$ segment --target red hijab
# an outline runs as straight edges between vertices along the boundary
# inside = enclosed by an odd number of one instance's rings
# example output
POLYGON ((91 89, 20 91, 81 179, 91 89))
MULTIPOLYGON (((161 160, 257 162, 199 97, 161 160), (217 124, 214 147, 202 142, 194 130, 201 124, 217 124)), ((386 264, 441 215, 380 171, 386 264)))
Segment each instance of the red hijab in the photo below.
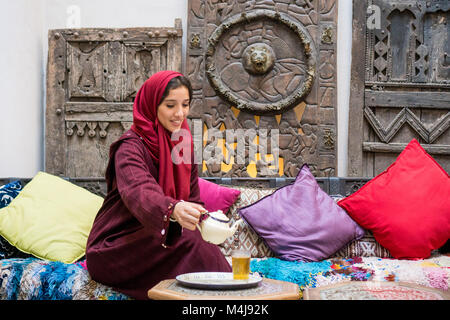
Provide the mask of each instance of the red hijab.
MULTIPOLYGON (((160 103, 163 94, 169 81, 174 78, 183 75, 180 73, 172 71, 161 71, 154 74, 147 80, 146 80, 137 93, 134 103, 133 110, 133 124, 130 128, 142 138, 152 158, 159 168, 158 184, 162 187, 164 194, 173 198, 187 200, 190 194, 191 163, 185 163, 175 164, 172 160, 171 154, 173 147, 177 145, 180 141, 171 141, 171 133, 160 124, 157 118, 157 108, 160 103)), ((181 129, 186 129, 189 133, 190 145, 192 145, 192 137, 186 119, 182 123, 181 129)))

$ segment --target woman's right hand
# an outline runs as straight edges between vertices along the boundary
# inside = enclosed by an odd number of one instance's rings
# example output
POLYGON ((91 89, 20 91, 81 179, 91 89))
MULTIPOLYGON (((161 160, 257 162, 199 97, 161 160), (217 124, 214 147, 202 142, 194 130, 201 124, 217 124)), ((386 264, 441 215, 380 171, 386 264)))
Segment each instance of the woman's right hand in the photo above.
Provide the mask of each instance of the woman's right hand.
POLYGON ((181 201, 176 204, 172 213, 172 218, 175 218, 182 227, 192 231, 195 230, 197 224, 201 215, 201 213, 207 211, 201 205, 196 203, 183 201, 181 201))

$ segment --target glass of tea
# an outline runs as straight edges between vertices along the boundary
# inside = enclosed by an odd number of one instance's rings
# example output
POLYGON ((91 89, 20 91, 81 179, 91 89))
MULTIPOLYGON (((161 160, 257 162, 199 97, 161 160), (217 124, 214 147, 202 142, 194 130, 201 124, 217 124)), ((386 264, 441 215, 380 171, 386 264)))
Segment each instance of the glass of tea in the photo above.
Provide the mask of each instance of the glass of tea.
POLYGON ((244 280, 249 278, 250 264, 250 251, 240 249, 238 250, 233 250, 231 254, 232 258, 232 263, 233 279, 238 280, 244 280))

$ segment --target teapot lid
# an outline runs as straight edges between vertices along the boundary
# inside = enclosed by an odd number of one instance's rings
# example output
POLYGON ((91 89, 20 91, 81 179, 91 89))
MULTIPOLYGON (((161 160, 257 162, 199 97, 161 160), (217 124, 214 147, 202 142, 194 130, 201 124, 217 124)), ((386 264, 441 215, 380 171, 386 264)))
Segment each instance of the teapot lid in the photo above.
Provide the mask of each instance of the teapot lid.
POLYGON ((229 222, 229 218, 224 214, 223 214, 222 210, 216 210, 218 211, 204 213, 214 220, 225 223, 227 223, 229 222))

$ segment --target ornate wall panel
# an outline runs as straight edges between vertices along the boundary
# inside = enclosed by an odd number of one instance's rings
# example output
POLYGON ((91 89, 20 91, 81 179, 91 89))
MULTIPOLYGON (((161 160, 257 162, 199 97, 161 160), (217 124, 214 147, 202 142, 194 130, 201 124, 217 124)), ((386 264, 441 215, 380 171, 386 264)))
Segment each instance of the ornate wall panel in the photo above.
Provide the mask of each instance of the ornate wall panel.
POLYGON ((358 0, 353 2, 353 34, 352 77, 349 126, 349 157, 348 172, 350 176, 374 176, 386 169, 394 160, 412 138, 416 138, 427 151, 449 172, 450 166, 450 2, 446 0, 358 0))
POLYGON ((182 33, 181 20, 176 18, 174 27, 152 28, 100 29, 68 29, 50 30, 48 35, 49 47, 47 76, 46 143, 46 171, 53 174, 71 177, 103 177, 109 157, 109 145, 131 126, 133 101, 137 91, 145 80, 152 74, 160 70, 171 69, 181 72, 181 43, 182 33))
POLYGON ((336 42, 337 0, 277 0, 273 1, 261 0, 250 1, 238 0, 189 0, 188 9, 187 54, 185 72, 193 83, 194 93, 190 117, 191 130, 201 137, 197 143, 197 159, 201 166, 201 175, 215 177, 253 177, 276 176, 295 177, 302 163, 308 163, 315 176, 319 177, 336 175, 337 132, 336 127, 336 42), (245 147, 239 150, 238 137, 245 137, 245 147), (236 139, 226 140, 226 134, 234 134, 236 139), (222 152, 224 159, 212 157, 222 152))

